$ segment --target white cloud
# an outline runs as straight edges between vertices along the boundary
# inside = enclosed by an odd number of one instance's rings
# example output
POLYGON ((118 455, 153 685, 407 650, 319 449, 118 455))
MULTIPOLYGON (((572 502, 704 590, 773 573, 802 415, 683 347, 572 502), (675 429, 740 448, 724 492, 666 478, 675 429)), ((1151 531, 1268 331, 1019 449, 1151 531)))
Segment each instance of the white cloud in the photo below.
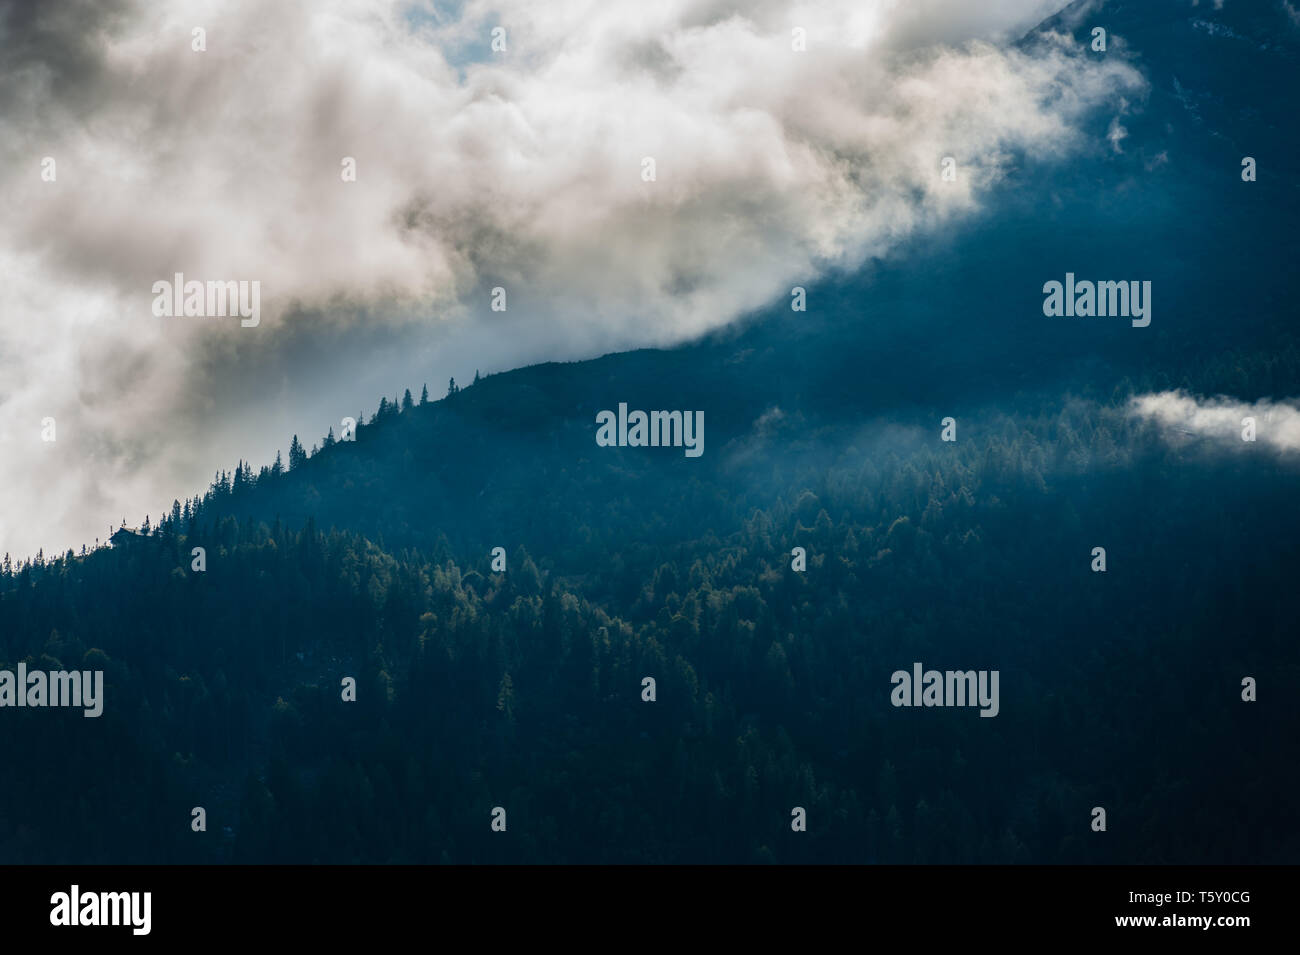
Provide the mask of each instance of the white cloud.
POLYGON ((1118 115, 1112 118, 1107 134, 1107 138, 1115 153, 1123 153, 1123 149, 1121 145, 1122 140, 1128 137, 1128 130, 1120 123, 1118 115))
POLYGON ((970 213, 1016 152, 1060 156, 1078 148, 1081 115, 1141 81, 1119 58, 1085 58, 1062 42, 1027 54, 985 42, 1023 29, 1056 4, 813 0, 732 6, 708 0, 468 3, 456 14, 377 0, 285 0, 153 4, 118 1, 6 17, 9 61, 0 79, 0 362, 1 550, 72 545, 198 488, 216 468, 284 443, 286 422, 302 433, 324 431, 341 399, 355 413, 360 373, 310 376, 301 357, 305 338, 416 327, 437 352, 429 381, 468 354, 487 368, 682 341, 725 323, 824 273, 888 253, 902 237, 970 213), (198 279, 258 279, 262 285, 262 326, 152 317, 150 286, 177 271, 198 279), (487 288, 506 286, 512 309, 504 318, 486 312, 487 288), (38 421, 49 413, 60 420, 58 450, 40 445, 38 421), (488 32, 506 27, 509 51, 492 53, 488 32), (358 182, 340 181, 342 157, 357 158, 358 182), (40 181, 41 157, 57 159, 57 182, 40 181), (939 161, 957 159, 958 182, 941 182, 939 161), (791 27, 807 30, 808 52, 791 51, 791 27), (641 157, 656 158, 658 181, 641 181, 641 157), (190 50, 192 27, 207 30, 207 52, 190 50))
POLYGON ((1255 418, 1255 442, 1287 454, 1300 451, 1300 407, 1290 402, 1265 400, 1249 403, 1227 397, 1199 398, 1180 391, 1166 391, 1136 396, 1131 400, 1130 409, 1134 415, 1154 422, 1178 434, 1207 438, 1227 446, 1249 447, 1250 443, 1243 440, 1243 418, 1255 418))

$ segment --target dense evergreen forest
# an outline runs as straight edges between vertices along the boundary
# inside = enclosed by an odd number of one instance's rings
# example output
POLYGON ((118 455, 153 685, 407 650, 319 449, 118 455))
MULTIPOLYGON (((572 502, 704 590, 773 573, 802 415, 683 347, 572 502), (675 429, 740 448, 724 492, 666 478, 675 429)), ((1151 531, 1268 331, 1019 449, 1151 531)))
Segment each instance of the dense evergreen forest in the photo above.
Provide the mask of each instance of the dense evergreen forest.
MULTIPOLYGON (((311 455, 294 440, 289 466, 219 473, 211 488, 114 546, 11 564, 0 575, 0 665, 105 670, 105 715, 14 709, 3 746, 9 781, 0 793, 0 856, 9 861, 442 861, 1221 862, 1296 861, 1296 831, 1287 824, 1296 778, 1294 611, 1284 599, 1300 561, 1293 464, 1260 447, 1226 454, 1133 420, 1123 398, 1049 401, 1036 414, 971 416, 956 443, 940 442, 938 427, 895 428, 861 448, 831 425, 787 436, 775 424, 761 449, 733 438, 693 475, 678 450, 595 449, 587 414, 536 421, 551 404, 567 408, 561 379, 550 366, 486 378, 435 402, 385 401, 351 442, 328 441, 311 455), (1001 714, 990 720, 966 709, 894 709, 888 675, 913 663, 1001 670, 1001 714), (527 430, 504 465, 478 420, 500 408, 528 408, 527 430), (1241 702, 1240 679, 1259 678, 1260 702, 1241 702), (508 832, 490 831, 492 807, 508 809, 508 832), (1090 549, 1103 544, 1109 571, 1092 573, 1090 549), (1090 831, 1090 809, 1108 810, 1108 832, 1090 831), (190 830, 191 807, 207 809, 208 832, 190 830), (807 808, 808 832, 790 830, 793 806, 807 808), (490 569, 494 546, 508 550, 506 572, 490 569), (357 679, 356 702, 341 701, 344 676, 357 679), (191 547, 206 548, 206 570, 192 571, 191 547), (806 548, 807 571, 792 570, 793 547, 806 548), (656 678, 657 700, 642 701, 643 677, 656 678)), ((1243 371, 1244 358, 1229 355, 1197 371, 1198 385, 1243 371)), ((1295 387, 1300 362, 1272 358, 1272 373, 1295 387)))
POLYGON ((330 433, 292 442, 284 459, 219 471, 206 490, 81 553, 6 555, 0 568, 0 667, 104 670, 105 711, 6 709, 0 743, 0 862, 393 862, 1300 863, 1295 583, 1300 566, 1297 456, 1266 442, 1230 444, 1146 422, 1130 413, 1133 396, 1175 389, 1247 403, 1300 397, 1294 273, 1300 194, 1291 97, 1300 44, 1263 5, 1228 4, 1213 31, 1181 2, 1113 3, 1105 22, 1150 82, 1112 149, 1108 114, 1084 124, 1096 147, 1066 168, 1048 158, 1009 157, 1006 182, 973 221, 901 244, 897 258, 810 284, 806 315, 780 305, 700 342, 491 374, 433 400, 405 391, 371 413, 334 408, 330 433), (1153 323, 1044 318, 1041 286, 1065 273, 1154 283, 1153 323), (706 452, 596 446, 594 415, 623 401, 638 409, 704 409, 706 452), (1000 712, 891 706, 891 674, 916 662, 938 669, 1000 671, 1000 712), (1259 156, 1259 181, 1241 181, 1242 156, 1259 156), (1242 701, 1242 678, 1258 680, 1258 701, 1242 701), (492 808, 507 809, 507 831, 491 830, 492 808), (359 420, 354 440, 340 440, 343 416, 359 420), (792 808, 806 808, 807 831, 792 831, 792 808), (206 832, 191 829, 192 808, 206 809, 206 832), (940 440, 944 417, 956 419, 956 441, 940 440), (1091 829, 1096 806, 1107 810, 1106 832, 1091 829))

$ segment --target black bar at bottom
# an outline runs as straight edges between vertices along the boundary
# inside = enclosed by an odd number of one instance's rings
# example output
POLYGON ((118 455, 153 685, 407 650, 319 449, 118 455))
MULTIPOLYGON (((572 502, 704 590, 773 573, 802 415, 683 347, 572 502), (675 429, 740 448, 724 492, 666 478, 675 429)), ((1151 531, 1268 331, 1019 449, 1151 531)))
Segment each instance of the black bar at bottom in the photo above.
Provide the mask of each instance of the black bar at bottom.
POLYGON ((517 934, 537 940, 565 937, 618 940, 686 938, 680 931, 770 942, 787 933, 806 938, 841 929, 856 938, 877 931, 920 933, 916 939, 1006 940, 1105 936, 1141 940, 1212 938, 1218 941, 1291 935, 1286 905, 1296 872, 1291 867, 508 867, 311 867, 307 866, 127 867, 3 867, 5 939, 70 937, 89 943, 115 935, 128 943, 254 941, 265 938, 336 945, 352 938, 373 945, 378 937, 431 931, 433 940, 469 932, 487 941, 517 934))

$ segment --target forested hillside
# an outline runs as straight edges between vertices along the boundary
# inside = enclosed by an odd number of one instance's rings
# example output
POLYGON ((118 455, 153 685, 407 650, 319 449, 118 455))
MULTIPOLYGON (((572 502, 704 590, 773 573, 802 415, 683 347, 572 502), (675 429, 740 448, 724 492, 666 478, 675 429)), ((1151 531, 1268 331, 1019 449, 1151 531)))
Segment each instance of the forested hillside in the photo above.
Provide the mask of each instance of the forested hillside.
MULTIPOLYGON (((441 401, 390 411, 284 473, 219 477, 207 494, 113 548, 7 566, 0 580, 0 664, 105 669, 106 715, 20 711, 4 746, 12 780, 0 796, 0 853, 12 860, 485 861, 1294 861, 1295 836, 1258 823, 1285 819, 1295 785, 1293 689, 1297 686, 1293 615, 1284 602, 1300 549, 1292 465, 1263 449, 1226 455, 1134 423, 1123 406, 1072 399, 1033 415, 973 418, 954 444, 918 429, 834 450, 780 431, 694 477, 678 450, 596 449, 570 459, 561 438, 496 436, 517 451, 469 454, 476 393, 541 413, 586 366, 574 366, 546 392, 535 381, 546 369, 489 378, 441 401), (889 674, 912 665, 1001 669, 1003 702, 996 720, 968 710, 891 708, 889 674), (310 500, 366 533, 276 516, 284 502, 310 500), (1240 702, 1241 676, 1264 676, 1259 704, 1240 702), (1090 572, 1090 549, 1100 543, 1110 554, 1107 574, 1090 572), (492 806, 509 809, 508 837, 488 829, 492 806), (1091 833, 1087 813, 1108 806, 1110 831, 1091 833), (189 830, 191 806, 208 809, 209 833, 189 830), (791 807, 808 809, 808 833, 790 832, 791 807), (342 677, 358 679, 356 703, 341 701, 342 677), (507 571, 490 570, 492 547, 507 548, 507 571), (206 571, 192 571, 191 547, 206 548, 206 571), (793 547, 806 548, 807 571, 791 570, 793 547), (658 681, 654 703, 641 700, 643 677, 658 681), (461 448, 438 467, 437 446, 461 448)), ((591 430, 559 418, 556 432, 591 430)))
MULTIPOLYGON (((896 255, 808 280, 806 313, 783 300, 720 333, 681 346, 503 371, 417 397, 423 382, 395 382, 376 409, 323 409, 328 434, 293 436, 283 460, 232 463, 113 543, 58 555, 6 555, 0 568, 0 668, 104 670, 104 715, 89 720, 78 710, 6 709, 0 743, 0 862, 783 862, 1296 863, 1300 670, 1294 594, 1300 564, 1297 441, 1263 418, 1255 443, 1157 423, 1132 413, 1135 397, 1169 391, 1293 414, 1300 387, 1294 276, 1300 196, 1291 94, 1300 41, 1249 4, 1230 3, 1211 25, 1181 2, 1107 4, 1112 56, 1130 57, 1148 84, 1122 114, 1090 118, 1076 158, 1013 155, 985 207, 945 231, 898 242, 896 255), (619 406, 704 412, 704 452, 597 445, 596 414, 619 406), (893 706, 891 673, 924 667, 1000 672, 1000 711, 893 706), (1066 276, 1152 283, 1153 320, 1046 317, 1043 286, 1066 276), (1259 179, 1242 180, 1242 157, 1258 157, 1259 179), (494 806, 508 811, 506 832, 490 828, 494 806), (792 830, 793 808, 807 809, 807 832, 792 830), (192 808, 207 810, 206 832, 191 829, 192 808), (1091 828, 1093 807, 1106 808, 1106 832, 1091 828), (1242 679, 1257 680, 1258 700, 1243 701, 1242 679)), ((1084 45, 1090 20, 1049 21, 1084 45)))

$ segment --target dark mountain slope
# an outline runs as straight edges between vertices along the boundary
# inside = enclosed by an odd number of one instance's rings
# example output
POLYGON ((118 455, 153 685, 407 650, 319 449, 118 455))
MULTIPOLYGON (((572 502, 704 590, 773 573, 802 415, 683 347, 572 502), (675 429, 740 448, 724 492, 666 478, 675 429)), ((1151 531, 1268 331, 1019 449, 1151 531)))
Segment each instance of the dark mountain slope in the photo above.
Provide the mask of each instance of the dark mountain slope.
POLYGON ((1109 30, 1108 56, 1127 58, 1150 80, 1145 96, 1091 121, 1092 145, 1066 162, 1019 161, 979 215, 945 235, 918 237, 891 259, 810 287, 808 313, 792 313, 784 301, 726 333, 673 350, 633 352, 575 365, 549 365, 496 376, 390 427, 362 430, 357 444, 334 447, 283 483, 221 506, 220 512, 299 524, 305 517, 383 537, 388 543, 428 545, 443 535, 469 548, 497 539, 547 538, 542 547, 562 549, 567 535, 599 523, 583 502, 612 495, 626 499, 638 525, 650 511, 666 537, 688 536, 692 528, 673 519, 693 480, 726 484, 739 513, 790 479, 788 470, 775 481, 751 450, 775 429, 782 432, 783 459, 834 457, 870 426, 916 428, 929 439, 948 414, 977 427, 982 411, 1054 409, 1068 393, 1109 401, 1136 392, 1182 387, 1199 394, 1227 393, 1244 400, 1300 394, 1293 305, 1300 172, 1289 98, 1300 48, 1300 33, 1279 10, 1238 3, 1219 11, 1168 2, 1110 3, 1079 20, 1074 7, 1035 31, 1067 29, 1085 50, 1094 24, 1109 30), (595 414, 622 401, 633 408, 705 411, 705 455, 688 461, 678 452, 596 448, 595 414), (1042 285, 1069 272, 1081 278, 1152 281, 1153 315, 1149 328, 1134 328, 1123 318, 1045 318, 1042 285), (1240 181, 1242 154, 1259 160, 1259 181, 1240 181), (1129 130, 1117 153, 1105 136, 1113 120, 1129 130))
POLYGON ((732 330, 686 346, 495 374, 438 403, 391 411, 283 474, 225 476, 204 498, 125 546, 0 570, 0 664, 104 669, 105 715, 8 709, 0 759, 15 770, 0 791, 0 861, 1297 862, 1293 805, 1299 674, 1289 593, 1300 561, 1295 462, 1262 444, 1231 448, 1137 424, 1125 411, 1131 393, 1176 386, 1248 399, 1300 394, 1300 356, 1293 329, 1295 156, 1282 115, 1295 45, 1261 13, 1154 3, 1106 5, 1103 23, 1152 80, 1149 95, 1126 111, 1121 153, 1104 138, 1113 116, 1095 117, 1095 148, 1065 164, 1019 162, 984 213, 943 236, 918 238, 891 260, 811 286, 807 314, 779 305, 732 330), (1153 325, 1044 317, 1041 285, 1065 274, 1154 281, 1153 325), (891 675, 919 660, 925 667, 999 670, 1000 713, 891 706, 891 675), (623 401, 633 408, 705 411, 705 450, 597 447, 595 413, 623 401), (1261 159, 1259 182, 1240 182, 1243 142, 1261 159), (491 807, 508 808, 508 834, 490 832, 491 807), (189 829, 193 806, 208 807, 209 832, 189 829), (1259 679, 1259 702, 1240 700, 1244 676, 1259 679), (957 418, 957 442, 939 440, 940 418, 957 418), (793 806, 808 809, 808 832, 790 831, 793 806), (1107 573, 1091 572, 1093 547, 1107 547, 1107 573), (1097 805, 1110 813, 1107 833, 1089 828, 1097 805), (342 702, 340 681, 357 678, 357 702, 342 702), (489 551, 507 551, 507 572, 492 572, 489 551), (807 570, 791 569, 792 548, 806 549, 807 570), (642 701, 644 677, 657 680, 656 702, 642 701), (192 570, 194 546, 206 548, 207 570, 192 570))

